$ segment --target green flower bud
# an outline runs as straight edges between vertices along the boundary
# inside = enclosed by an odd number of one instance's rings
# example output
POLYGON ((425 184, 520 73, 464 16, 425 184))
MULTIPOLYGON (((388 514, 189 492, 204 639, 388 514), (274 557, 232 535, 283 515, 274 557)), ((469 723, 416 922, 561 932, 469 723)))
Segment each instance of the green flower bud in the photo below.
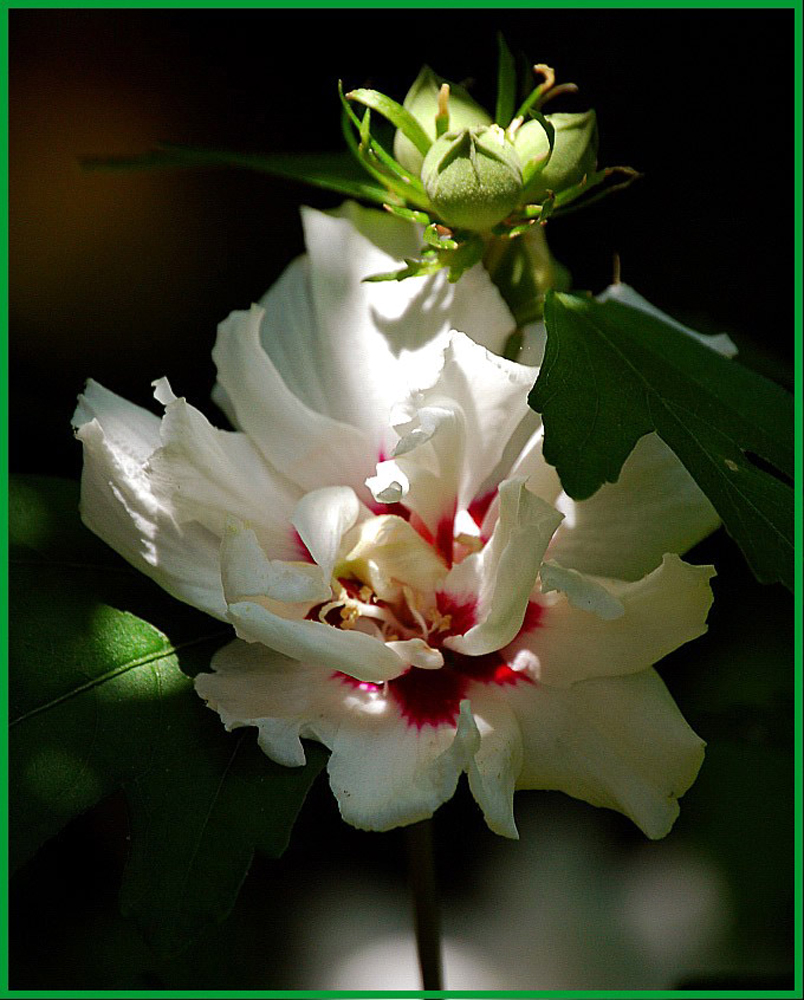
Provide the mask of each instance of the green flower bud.
MULTIPOLYGON (((546 166, 526 186, 524 197, 525 201, 541 203, 549 190, 557 193, 578 183, 587 175, 596 169, 597 161, 598 135, 595 112, 591 110, 584 113, 559 113, 545 116, 555 130, 554 147, 546 166)), ((540 123, 534 120, 523 125, 516 133, 514 143, 523 171, 527 175, 528 164, 549 154, 549 144, 546 132, 540 123)))
POLYGON ((522 198, 522 172, 516 151, 499 126, 493 124, 447 132, 434 143, 424 160, 421 178, 430 201, 443 220, 452 226, 475 231, 487 231, 507 216, 522 198))
MULTIPOLYGON (((435 141, 436 135, 435 119, 438 112, 438 96, 442 82, 448 82, 450 89, 448 106, 449 114, 449 131, 455 131, 472 126, 492 124, 491 116, 475 102, 464 88, 438 77, 428 66, 424 66, 405 97, 403 105, 417 120, 429 137, 435 141)), ((406 136, 397 130, 394 138, 393 151, 395 159, 417 177, 421 174, 423 156, 406 136)))

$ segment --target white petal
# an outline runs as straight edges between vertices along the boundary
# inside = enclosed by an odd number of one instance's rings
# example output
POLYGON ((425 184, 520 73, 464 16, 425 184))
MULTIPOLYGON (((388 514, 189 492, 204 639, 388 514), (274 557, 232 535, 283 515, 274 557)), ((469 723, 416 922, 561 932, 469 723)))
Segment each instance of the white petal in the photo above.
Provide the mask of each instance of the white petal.
POLYGON ((374 442, 383 440, 391 407, 406 394, 409 374, 422 368, 419 352, 440 335, 455 327, 500 353, 515 324, 498 291, 481 267, 474 268, 455 285, 447 282, 445 273, 398 282, 365 283, 365 277, 400 268, 403 258, 416 255, 420 248, 420 229, 385 213, 348 202, 331 214, 306 208, 301 211, 309 262, 309 282, 315 318, 315 342, 306 344, 308 357, 318 358, 329 380, 322 388, 328 415, 355 424, 370 433, 374 442))
POLYGON ((316 563, 320 566, 325 580, 329 581, 336 563, 344 534, 356 523, 360 510, 360 503, 354 491, 348 487, 333 486, 311 491, 300 500, 293 514, 292 522, 316 563))
POLYGON ((399 655, 378 639, 357 630, 342 630, 317 621, 291 619, 279 616, 261 605, 253 602, 237 602, 228 605, 228 620, 234 625, 237 635, 249 642, 256 642, 296 659, 302 659, 325 670, 342 672, 362 681, 380 683, 404 673, 408 665, 399 655))
POLYGON ((106 444, 116 456, 120 464, 135 470, 140 468, 160 444, 160 419, 149 411, 126 400, 91 379, 87 383, 83 394, 79 395, 77 406, 72 419, 72 426, 77 429, 95 419, 101 423, 106 444))
POLYGON ((463 767, 463 755, 451 752, 455 739, 455 729, 447 725, 418 728, 408 725, 387 702, 387 710, 374 716, 358 715, 340 725, 332 742, 332 753, 328 767, 330 782, 344 820, 361 829, 382 831, 428 818, 442 804, 453 796, 463 767))
POLYGON ((344 556, 338 568, 346 574, 352 574, 367 583, 379 598, 388 601, 398 601, 402 596, 402 587, 407 586, 422 594, 433 594, 446 575, 446 566, 433 549, 408 522, 395 515, 380 515, 367 518, 347 540, 354 545, 344 556))
POLYGON ((508 654, 521 647, 531 650, 539 660, 539 678, 543 683, 563 687, 590 678, 628 674, 642 671, 675 649, 706 632, 706 617, 713 601, 709 581, 715 574, 714 567, 689 565, 674 555, 666 555, 660 567, 638 582, 632 583, 606 580, 578 581, 571 576, 553 575, 552 583, 567 588, 572 598, 561 597, 545 609, 538 627, 520 638, 507 649, 508 654), (583 610, 577 606, 585 595, 594 603, 593 610, 583 610), (604 617, 619 608, 623 610, 616 617, 604 617))
POLYGON ((638 579, 657 566, 666 551, 682 554, 717 528, 719 520, 713 507, 674 454, 656 434, 649 434, 640 439, 625 463, 617 483, 606 484, 587 500, 577 503, 562 493, 554 503, 566 516, 551 544, 549 556, 565 566, 596 575, 629 580, 638 579))
MULTIPOLYGON (((528 489, 543 500, 555 507, 562 494, 561 484, 556 470, 545 461, 542 452, 544 431, 539 419, 534 412, 532 420, 527 419, 522 422, 521 429, 526 434, 523 441, 517 440, 520 433, 519 427, 512 438, 512 442, 521 445, 518 452, 504 456, 509 460, 509 469, 503 478, 524 478, 528 489)), ((483 521, 481 532, 484 538, 490 536, 499 515, 499 493, 493 497, 483 521)))
POLYGON ((435 538, 443 525, 447 525, 449 553, 451 557, 452 528, 466 448, 466 428, 463 414, 453 400, 442 400, 440 405, 423 405, 412 410, 409 420, 395 428, 402 436, 394 452, 394 458, 378 464, 376 475, 365 480, 378 502, 387 502, 387 498, 399 496, 406 506, 418 515, 435 538))
MULTIPOLYGON (((221 571, 229 618, 239 636, 249 642, 258 642, 287 656, 330 670, 340 671, 364 681, 381 682, 402 674, 409 664, 379 639, 355 630, 343 630, 322 622, 300 619, 299 609, 292 600, 282 607, 282 585, 288 586, 288 566, 276 567, 264 558, 253 532, 233 524, 224 537, 220 550, 221 571)), ((293 591, 286 596, 295 596, 298 581, 290 580, 293 591)))
POLYGON ((474 684, 472 688, 474 716, 467 701, 462 704, 458 728, 448 724, 418 727, 403 717, 392 696, 373 684, 356 685, 280 655, 257 644, 250 645, 238 640, 221 649, 212 660, 213 673, 198 675, 195 689, 220 716, 228 730, 244 726, 258 727, 260 746, 269 757, 287 766, 298 766, 306 760, 300 738, 316 738, 332 751, 329 765, 330 781, 345 820, 362 829, 383 830, 427 818, 454 793, 461 772, 467 770, 471 788, 493 830, 506 836, 516 837, 512 808, 514 783, 521 766, 521 745, 516 718, 504 700, 474 684))
POLYGON ((463 754, 463 766, 467 773, 471 792, 483 811, 488 826, 494 833, 514 839, 519 839, 513 812, 513 796, 522 765, 522 743, 517 719, 505 700, 483 686, 475 684, 471 689, 470 699, 462 701, 456 737, 456 748, 461 747, 463 754))
POLYGON ((520 722, 524 748, 524 764, 518 783, 519 788, 560 790, 595 805, 615 809, 630 817, 653 840, 667 835, 679 811, 677 800, 693 783, 704 757, 704 744, 686 723, 661 679, 652 669, 628 676, 584 681, 562 690, 539 684, 519 684, 505 695, 520 722))
MULTIPOLYGON (((498 289, 480 264, 461 275, 461 282, 449 283, 443 271, 428 278, 409 279, 411 294, 396 300, 402 308, 383 314, 378 304, 371 304, 383 322, 377 324, 395 355, 403 357, 407 354, 412 363, 407 370, 418 373, 415 364, 416 349, 452 330, 464 332, 475 342, 500 356, 516 324, 498 289)), ((421 248, 421 229, 382 211, 365 207, 349 200, 325 216, 347 221, 365 242, 362 250, 353 234, 351 244, 357 256, 370 253, 369 244, 385 255, 384 267, 398 265, 407 257, 417 256, 421 248)), ((313 236, 314 210, 304 209, 305 232, 313 236)), ((367 256, 355 271, 364 277, 371 262, 367 256)), ((332 233, 324 226, 316 235, 325 241, 332 233)), ((390 283, 390 287, 404 291, 407 282, 390 283)))
MULTIPOLYGON (((377 451, 362 432, 353 427, 317 413, 302 402, 288 389, 260 342, 260 327, 264 310, 254 305, 250 312, 235 312, 218 327, 218 338, 212 354, 218 369, 218 379, 235 411, 237 423, 249 436, 269 464, 306 490, 328 485, 350 485, 362 491, 364 481, 376 462, 377 451)), ((309 365, 325 365, 326 359, 311 356, 309 365)), ((327 372, 335 385, 338 377, 336 372, 327 372)))
POLYGON ((593 613, 605 621, 615 620, 625 614, 625 608, 621 601, 612 594, 599 582, 591 577, 585 576, 574 570, 565 568, 552 561, 546 561, 542 565, 540 572, 541 592, 545 594, 555 591, 562 591, 573 608, 593 613))
POLYGON ((180 525, 155 496, 144 467, 152 450, 159 445, 157 417, 111 393, 94 383, 90 383, 84 396, 80 398, 74 419, 77 436, 84 446, 84 462, 81 490, 81 514, 85 524, 133 565, 153 579, 172 595, 219 618, 225 619, 226 610, 220 579, 217 537, 196 523, 180 525))
POLYGON ((444 521, 452 522, 456 508, 465 509, 498 466, 510 438, 528 416, 527 395, 534 379, 530 369, 495 356, 460 333, 453 333, 444 343, 441 367, 433 383, 411 393, 407 400, 397 408, 398 416, 395 427, 400 439, 393 451, 393 459, 377 466, 377 475, 367 482, 377 500, 400 497, 423 521, 435 537, 444 521))
POLYGON ((443 656, 439 650, 432 649, 423 639, 414 638, 400 641, 391 641, 385 644, 414 667, 431 670, 441 668, 444 662, 443 656))
POLYGON ((709 335, 701 334, 682 324, 654 306, 627 284, 619 283, 610 286, 597 296, 598 301, 603 302, 613 300, 659 319, 678 330, 694 338, 718 353, 730 358, 735 356, 739 352, 736 346, 727 334, 709 335))
POLYGON ((271 602, 293 606, 292 612, 266 605, 286 617, 304 617, 313 605, 327 601, 332 596, 329 575, 324 574, 318 565, 267 559, 254 531, 233 519, 227 524, 221 549, 221 572, 224 590, 229 603, 237 603, 244 600, 263 598, 271 602))
POLYGON ((295 663, 259 646, 250 647, 238 642, 225 647, 213 658, 214 673, 196 677, 196 690, 221 717, 228 729, 246 725, 258 726, 261 749, 278 762, 292 766, 305 762, 300 736, 315 738, 332 750, 328 768, 332 787, 345 820, 360 828, 380 831, 426 818, 454 793, 463 762, 461 754, 449 752, 455 740, 455 728, 448 725, 418 729, 402 719, 392 701, 378 691, 364 691, 302 663, 295 663))
POLYGON ((316 711, 315 698, 325 689, 320 669, 307 666, 260 645, 236 640, 217 651, 212 660, 213 673, 200 673, 195 679, 195 690, 220 717, 228 731, 245 726, 256 726, 259 730, 259 743, 264 752, 275 761, 286 766, 302 766, 306 759, 299 735, 300 728, 316 711))
POLYGON ((521 626, 531 592, 550 538, 561 520, 561 516, 549 504, 532 494, 521 480, 511 480, 500 485, 500 515, 490 540, 479 553, 471 555, 451 570, 443 589, 459 601, 469 596, 477 599, 476 614, 478 622, 463 635, 449 638, 444 643, 459 652, 469 655, 482 655, 500 648, 512 640, 521 626))
POLYGON ((463 464, 459 486, 458 505, 465 509, 500 461, 505 448, 515 431, 524 423, 524 429, 531 427, 531 412, 527 404, 527 397, 534 380, 533 371, 525 366, 498 357, 457 332, 450 338, 445 349, 443 367, 437 380, 431 389, 416 395, 425 403, 430 400, 447 399, 456 402, 464 420, 467 451, 463 464))
POLYGON ((228 518, 232 516, 250 523, 256 532, 261 544, 274 558, 289 559, 296 557, 297 545, 289 517, 301 491, 269 467, 245 434, 215 429, 201 413, 184 399, 174 397, 166 380, 161 380, 157 385, 156 395, 165 405, 165 415, 160 428, 161 447, 152 454, 146 468, 156 496, 181 522, 198 521, 218 536, 222 536, 228 518))

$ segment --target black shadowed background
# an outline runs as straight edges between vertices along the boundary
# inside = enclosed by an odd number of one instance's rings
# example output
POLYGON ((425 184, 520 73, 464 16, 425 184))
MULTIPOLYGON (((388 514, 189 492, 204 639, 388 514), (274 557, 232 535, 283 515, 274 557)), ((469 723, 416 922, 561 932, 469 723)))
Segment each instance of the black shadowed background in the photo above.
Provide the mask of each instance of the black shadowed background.
MULTIPOLYGON (((141 152, 161 140, 254 152, 314 152, 342 149, 336 84, 373 86, 401 100, 423 61, 454 81, 473 79, 476 99, 494 109, 497 30, 534 62, 547 62, 581 89, 547 110, 598 110, 602 164, 631 164, 646 175, 629 190, 548 226, 548 239, 580 288, 599 290, 611 281, 613 255, 620 254, 622 278, 661 308, 705 332, 729 331, 744 362, 787 386, 792 385, 792 11, 190 10, 15 10, 10 12, 10 438, 12 471, 78 476, 82 459, 68 425, 76 395, 90 376, 129 399, 151 407, 151 380, 167 374, 175 390, 215 418, 209 395, 216 323, 261 296, 303 246, 297 206, 333 207, 341 198, 298 184, 236 169, 115 173, 82 172, 81 155, 141 152)), ((791 602, 784 590, 756 586, 730 541, 720 532, 689 557, 718 565, 717 600, 709 636, 665 661, 663 675, 691 723, 710 742, 707 761, 668 840, 652 845, 622 818, 550 793, 518 797, 522 841, 509 845, 490 835, 466 793, 440 811, 436 831, 444 898, 448 985, 457 988, 782 988, 788 985, 792 946, 791 602)), ((400 836, 363 834, 342 825, 324 782, 318 782, 302 812, 290 851, 279 863, 257 859, 232 917, 181 958, 158 963, 114 907, 128 836, 123 800, 114 798, 73 824, 20 873, 12 888, 12 985, 17 988, 416 988, 400 836)))

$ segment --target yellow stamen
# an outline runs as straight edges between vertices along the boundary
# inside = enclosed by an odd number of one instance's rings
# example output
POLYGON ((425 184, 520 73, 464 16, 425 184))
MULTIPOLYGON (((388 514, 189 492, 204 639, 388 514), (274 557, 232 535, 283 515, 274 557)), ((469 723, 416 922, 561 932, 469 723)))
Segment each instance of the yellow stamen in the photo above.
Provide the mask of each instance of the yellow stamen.
POLYGON ((451 614, 441 615, 438 611, 434 611, 432 617, 432 629, 437 632, 446 631, 451 628, 452 622, 452 618, 451 614))
POLYGON ((478 536, 465 533, 461 533, 456 536, 455 541, 472 552, 478 552, 485 546, 482 538, 478 536))
POLYGON ((342 620, 342 628, 346 630, 352 629, 360 615, 359 608, 352 606, 343 606, 340 611, 340 616, 342 620))

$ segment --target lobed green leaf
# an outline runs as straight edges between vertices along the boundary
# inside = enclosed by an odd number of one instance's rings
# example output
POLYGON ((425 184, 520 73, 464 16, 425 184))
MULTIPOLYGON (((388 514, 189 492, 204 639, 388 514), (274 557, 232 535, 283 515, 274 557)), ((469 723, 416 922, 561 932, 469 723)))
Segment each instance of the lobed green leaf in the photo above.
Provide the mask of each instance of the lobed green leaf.
POLYGON ((542 414, 545 428, 544 457, 556 467, 567 494, 580 501, 592 495, 604 482, 616 482, 623 464, 639 438, 654 429, 679 458, 712 503, 760 582, 780 581, 792 588, 793 570, 793 488, 760 464, 764 461, 790 476, 793 464, 793 398, 780 387, 721 355, 661 320, 615 301, 600 303, 590 298, 555 293, 548 295, 545 308, 547 343, 544 362, 529 398, 531 407, 542 414))
POLYGON ((132 855, 125 881, 124 905, 137 918, 154 949, 162 955, 178 951, 209 922, 223 919, 233 904, 256 846, 276 857, 286 846, 292 824, 313 778, 324 763, 325 753, 315 746, 305 768, 286 769, 272 763, 257 748, 253 732, 230 736, 194 693, 191 676, 208 667, 213 652, 232 637, 230 628, 172 599, 113 554, 79 523, 77 483, 42 477, 12 477, 10 493, 10 747, 11 861, 17 868, 72 819, 120 787, 126 790, 131 809, 132 855))

